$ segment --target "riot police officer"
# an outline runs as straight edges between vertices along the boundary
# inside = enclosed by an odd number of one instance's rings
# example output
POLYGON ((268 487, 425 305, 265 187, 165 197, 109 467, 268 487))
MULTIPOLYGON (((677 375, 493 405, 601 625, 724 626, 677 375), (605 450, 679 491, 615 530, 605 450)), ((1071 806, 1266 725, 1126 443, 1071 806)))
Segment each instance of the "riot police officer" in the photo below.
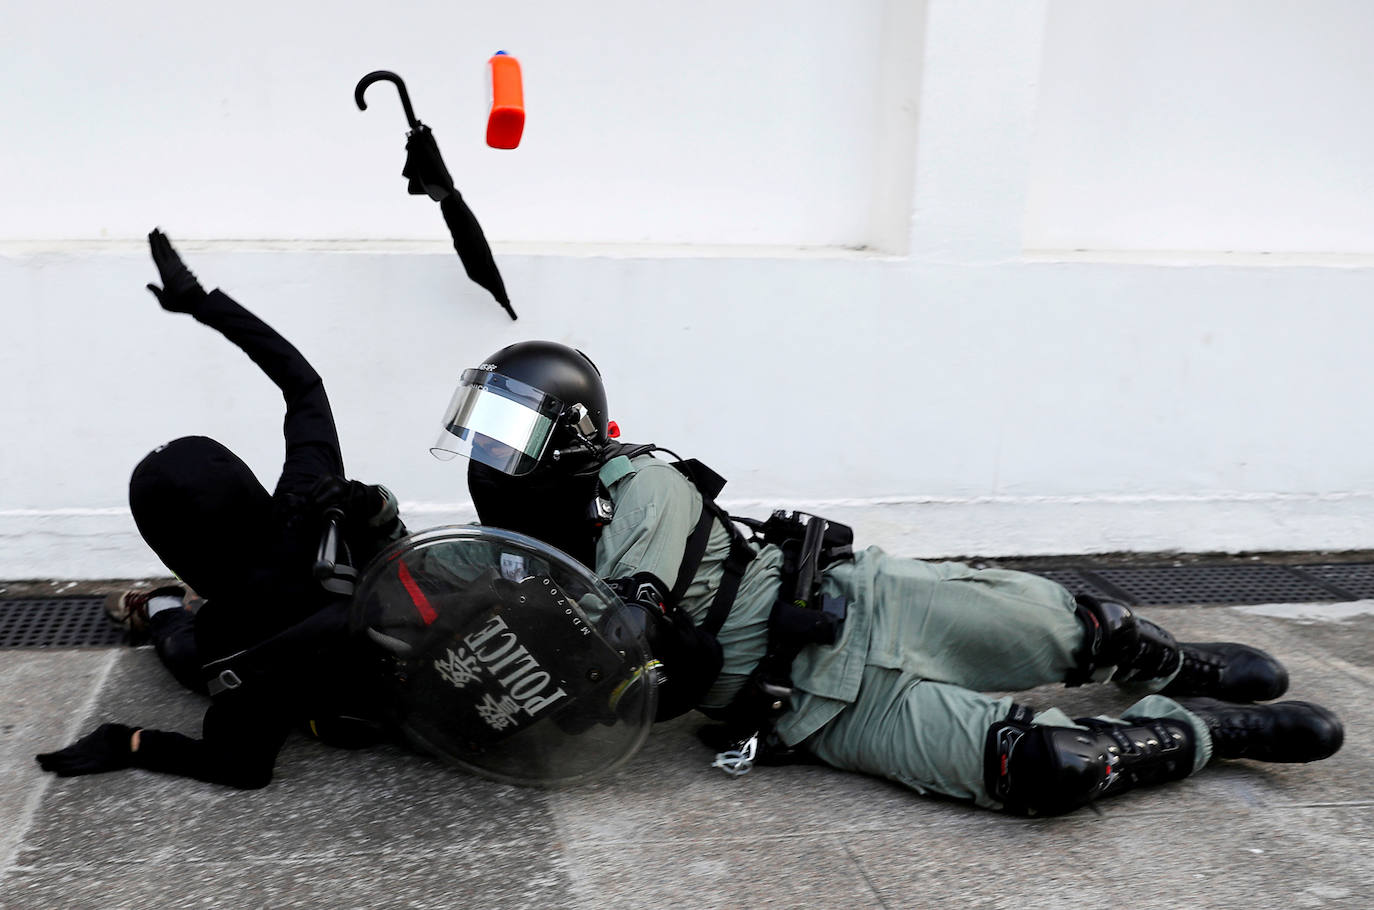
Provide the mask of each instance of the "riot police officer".
POLYGON ((1236 643, 1182 643, 1123 604, 1075 596, 1051 580, 1033 574, 896 558, 874 548, 852 552, 842 528, 800 520, 758 523, 749 537, 714 502, 724 481, 695 460, 660 460, 649 446, 628 446, 613 438, 600 371, 583 353, 548 341, 507 346, 462 375, 433 452, 468 457, 468 487, 482 523, 526 533, 563 549, 643 605, 651 620, 651 644, 663 663, 660 718, 696 707, 724 721, 741 748, 721 753, 738 761, 807 758, 891 779, 916 789, 1028 814, 1057 814, 1136 786, 1181 779, 1219 758, 1301 763, 1331 756, 1342 744, 1343 728, 1331 711, 1303 701, 1264 704, 1287 691, 1287 671, 1270 654, 1236 643), (1070 718, 1057 708, 1037 709, 986 693, 1109 680, 1147 694, 1118 718, 1070 718))

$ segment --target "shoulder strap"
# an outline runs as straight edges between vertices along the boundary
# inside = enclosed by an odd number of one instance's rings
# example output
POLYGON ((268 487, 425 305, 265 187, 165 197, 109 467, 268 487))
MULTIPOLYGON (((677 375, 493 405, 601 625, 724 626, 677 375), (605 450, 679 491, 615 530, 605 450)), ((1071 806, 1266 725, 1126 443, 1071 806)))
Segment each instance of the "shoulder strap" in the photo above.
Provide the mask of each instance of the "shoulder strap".
POLYGON ((606 444, 603 450, 602 461, 604 463, 616 457, 623 456, 632 459, 641 455, 661 450, 655 443, 639 444, 628 444, 613 440, 606 444))
POLYGON ((724 575, 707 614, 700 626, 714 636, 718 633, 728 615, 749 562, 755 555, 728 515, 714 500, 725 485, 725 480, 695 458, 672 463, 674 467, 696 486, 702 497, 702 510, 696 525, 685 546, 679 573, 671 592, 674 601, 679 602, 694 578, 704 556, 714 519, 720 520, 731 536, 730 552, 723 566, 724 575))
POLYGON ((680 602, 687 588, 695 576, 696 571, 703 559, 714 517, 712 510, 707 507, 707 502, 703 496, 703 505, 700 516, 692 533, 687 540, 678 575, 670 594, 674 602, 680 602))

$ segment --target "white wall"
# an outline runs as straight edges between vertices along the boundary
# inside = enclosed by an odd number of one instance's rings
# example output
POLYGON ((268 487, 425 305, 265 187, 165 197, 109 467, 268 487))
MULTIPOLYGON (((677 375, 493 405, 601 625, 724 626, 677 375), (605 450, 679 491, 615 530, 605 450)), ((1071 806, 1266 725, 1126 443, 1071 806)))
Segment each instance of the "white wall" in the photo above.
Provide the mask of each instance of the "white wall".
MULTIPOLYGON (((213 434, 244 455, 269 485, 280 463, 280 399, 243 355, 191 320, 162 313, 141 286, 156 277, 139 237, 154 224, 166 226, 207 286, 221 285, 296 342, 328 380, 351 473, 396 488, 416 525, 471 517, 459 469, 426 452, 459 370, 514 339, 547 336, 586 349, 602 367, 624 435, 699 456, 729 478, 726 505, 756 515, 778 506, 810 507, 855 523, 861 540, 913 555, 1368 547, 1374 535, 1374 436, 1362 414, 1374 372, 1367 340, 1374 271, 1358 246, 1287 244, 1250 257, 1228 214, 1204 193, 1174 219, 1142 214, 1133 243, 1115 242, 1091 209, 1048 191, 1052 143, 1086 131, 1105 102, 1073 112, 1064 60, 1103 35, 1141 57, 1156 52, 1123 23, 1148 21, 1156 35, 1194 28, 1175 7, 1117 3, 1095 27, 1076 3, 874 3, 693 6, 691 16, 608 2, 573 15, 548 2, 505 13, 429 4, 451 42, 419 41, 395 23, 416 18, 357 7, 316 28, 312 55, 291 51, 313 32, 288 14, 278 38, 249 39, 270 7, 247 5, 169 65, 143 19, 109 14, 63 62, 59 12, 35 11, 5 38, 48 74, 2 104, 0 277, 7 355, 0 363, 0 578, 126 576, 158 571, 123 506, 129 469, 153 444, 190 432, 213 434), (352 82, 379 66, 399 70, 489 233, 521 320, 515 323, 463 277, 432 204, 403 192, 401 115, 390 85, 373 86, 365 114, 351 107, 352 82), (481 147, 481 63, 498 46, 521 55, 531 120, 519 152, 481 147), (1093 252, 1045 249, 1051 217, 1079 232, 1093 252), (745 101, 723 88, 727 69, 762 87, 745 101), (596 160, 631 144, 633 169, 596 160), (73 138, 56 153, 49 134, 66 124, 73 138), (633 79, 607 61, 624 53, 635 63, 633 79), (1181 248, 1184 223, 1205 228, 1181 248)), ((1318 168, 1333 183, 1307 195, 1314 238, 1351 172, 1318 168)), ((1374 13, 1334 2, 1302 6, 1348 17, 1341 33, 1374 28, 1374 13)), ((1116 79, 1122 109, 1154 105, 1146 80, 1116 79)), ((1207 171, 1206 148, 1192 148, 1180 181, 1207 171)), ((1116 145, 1104 142, 1090 164, 1106 181, 1116 145)), ((1210 114, 1217 136, 1249 126, 1219 110, 1210 114)), ((159 7, 175 33, 205 24, 159 7)), ((0 58, 10 85, 21 71, 9 46, 0 58)), ((1313 95, 1333 82, 1303 73, 1313 95)), ((1253 181, 1283 182, 1293 167, 1253 181)))
POLYGON ((1365 113, 1374 76, 1374 10, 1360 0, 1291 3, 1286 0, 1155 0, 1149 3, 1102 3, 1091 0, 1053 0, 1049 8, 1026 221, 1026 245, 1030 248, 1374 253, 1374 208, 1368 204, 1374 181, 1374 123, 1365 113))
MULTIPOLYGON (((7 10, 0 68, 13 92, 0 97, 0 112, 10 138, 0 149, 7 213, 0 221, 0 239, 142 238, 152 219, 175 219, 177 236, 210 239, 443 238, 443 224, 406 195, 400 178, 406 122, 393 86, 372 85, 364 113, 354 106, 354 85, 371 69, 392 69, 405 78, 417 117, 434 129, 452 173, 491 237, 497 241, 757 244, 858 247, 873 242, 872 172, 887 164, 878 143, 884 111, 879 83, 885 4, 880 0, 833 4, 821 0, 648 4, 617 0, 575 5, 544 0, 507 4, 241 1, 217 6, 162 0, 108 6, 61 1, 7 10), (523 142, 515 152, 485 147, 486 60, 500 48, 522 60, 528 118, 523 142)), ((905 210, 907 199, 883 200, 877 208, 905 210)))

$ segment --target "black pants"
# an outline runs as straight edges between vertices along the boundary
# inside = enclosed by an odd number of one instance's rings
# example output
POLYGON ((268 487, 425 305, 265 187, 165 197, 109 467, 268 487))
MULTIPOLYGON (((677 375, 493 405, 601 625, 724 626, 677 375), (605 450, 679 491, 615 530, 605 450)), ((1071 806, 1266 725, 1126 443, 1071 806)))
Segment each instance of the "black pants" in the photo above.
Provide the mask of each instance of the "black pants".
POLYGON ((202 668, 206 661, 201 659, 199 648, 196 641, 194 615, 185 609, 169 609, 159 612, 150 618, 149 631, 152 642, 162 663, 181 684, 192 691, 208 694, 202 668))

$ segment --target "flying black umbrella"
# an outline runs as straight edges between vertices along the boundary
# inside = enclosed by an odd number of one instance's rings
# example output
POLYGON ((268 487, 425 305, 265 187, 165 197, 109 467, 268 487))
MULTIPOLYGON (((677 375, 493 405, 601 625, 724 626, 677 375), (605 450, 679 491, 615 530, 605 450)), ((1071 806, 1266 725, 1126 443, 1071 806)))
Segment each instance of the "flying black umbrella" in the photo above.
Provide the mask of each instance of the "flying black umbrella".
POLYGON ((455 249, 469 277, 492 294, 514 321, 517 317, 511 305, 502 279, 480 225, 456 188, 442 158, 432 131, 415 117, 403 80, 392 71, 378 70, 365 75, 355 87, 355 101, 360 110, 367 110, 363 92, 376 81, 390 81, 396 85, 410 129, 406 144, 407 158, 401 174, 408 179, 408 192, 413 195, 426 195, 440 203, 443 216, 452 237, 455 249))

